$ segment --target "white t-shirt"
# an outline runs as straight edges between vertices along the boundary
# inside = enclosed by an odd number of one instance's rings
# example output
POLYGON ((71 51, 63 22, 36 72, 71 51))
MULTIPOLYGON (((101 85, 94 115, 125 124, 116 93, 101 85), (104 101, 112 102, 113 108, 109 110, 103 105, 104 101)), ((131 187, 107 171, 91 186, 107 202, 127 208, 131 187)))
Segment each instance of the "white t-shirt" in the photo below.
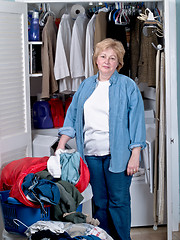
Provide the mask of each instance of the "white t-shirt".
POLYGON ((106 155, 110 153, 109 144, 109 85, 110 85, 109 81, 99 81, 97 86, 93 93, 92 94, 87 100, 84 105, 84 123, 85 121, 84 128, 84 151, 85 155, 92 155, 101 156, 106 155))

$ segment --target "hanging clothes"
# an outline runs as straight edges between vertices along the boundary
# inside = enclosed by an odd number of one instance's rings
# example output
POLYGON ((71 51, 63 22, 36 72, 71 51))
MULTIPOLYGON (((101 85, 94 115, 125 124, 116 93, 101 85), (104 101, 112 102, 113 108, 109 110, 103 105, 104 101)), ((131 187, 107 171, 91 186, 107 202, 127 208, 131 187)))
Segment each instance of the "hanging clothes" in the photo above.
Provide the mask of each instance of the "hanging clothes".
POLYGON ((156 49, 153 47, 152 42, 156 47, 158 44, 158 39, 156 35, 157 34, 151 34, 151 30, 152 31, 150 27, 147 31, 150 32, 149 36, 145 36, 142 30, 141 35, 140 55, 138 65, 138 81, 140 82, 144 82, 148 83, 148 86, 151 87, 155 87, 156 85, 156 65, 155 61, 156 57, 156 49))
MULTIPOLYGON (((132 17, 130 27, 131 25, 131 36, 130 45, 131 67, 131 78, 135 80, 135 78, 138 78, 138 83, 142 82, 147 83, 149 87, 155 87, 156 85, 156 51, 152 44, 156 46, 158 45, 158 38, 152 25, 149 27, 145 28, 144 21, 137 18, 137 16, 136 15, 132 17)), ((141 8, 142 12, 145 12, 144 7, 141 8)))
POLYGON ((74 22, 70 15, 71 14, 63 14, 59 27, 58 31, 57 40, 57 45, 56 52, 54 69, 55 79, 60 81, 59 82, 59 92, 62 92, 67 90, 71 90, 72 86, 72 81, 70 71, 70 50, 72 34, 72 30, 74 22))
POLYGON ((165 203, 164 205, 165 189, 165 151, 166 153, 165 144, 165 60, 164 53, 160 47, 157 51, 156 58, 156 130, 155 149, 154 172, 154 224, 156 225, 159 223, 163 223, 164 219, 165 203))
POLYGON ((107 8, 103 8, 101 9, 100 9, 96 17, 95 24, 94 42, 94 46, 96 46, 97 43, 105 39, 107 35, 107 20, 108 10, 107 8))
POLYGON ((131 17, 130 26, 131 31, 130 32, 130 75, 133 80, 135 80, 136 77, 138 77, 138 64, 140 52, 140 34, 142 31, 143 26, 143 22, 141 22, 138 18, 137 20, 137 15, 131 17))
POLYGON ((54 65, 56 49, 56 44, 57 30, 56 26, 54 22, 53 16, 48 16, 48 18, 46 24, 43 29, 42 34, 42 48, 41 52, 42 70, 43 75, 42 78, 42 91, 41 98, 49 98, 51 93, 55 93, 58 89, 58 85, 54 75, 54 65))
POLYGON ((165 140, 165 56, 164 52, 161 52, 160 63, 160 104, 159 123, 159 152, 158 177, 158 189, 159 193, 158 206, 158 223, 160 224, 164 223, 165 202, 165 185, 166 180, 165 175, 165 168, 166 164, 165 159, 165 151, 166 153, 165 145, 166 147, 165 140))
POLYGON ((126 52, 125 51, 124 60, 124 64, 121 70, 120 69, 120 73, 125 75, 128 76, 129 76, 129 67, 130 69, 129 62, 130 62, 128 58, 129 54, 128 51, 129 51, 127 47, 126 30, 126 25, 123 25, 115 24, 115 22, 113 18, 113 16, 117 10, 118 9, 113 9, 115 10, 111 11, 111 19, 109 19, 109 14, 108 12, 107 19, 107 38, 110 38, 115 39, 122 42, 123 45, 126 52))
POLYGON ((93 57, 94 49, 94 38, 95 26, 96 14, 94 14, 89 21, 88 25, 87 23, 86 36, 86 40, 85 57, 85 77, 87 78, 94 75, 93 57))
POLYGON ((86 31, 87 25, 89 20, 85 14, 82 14, 78 15, 74 23, 72 31, 72 36, 70 54, 70 68, 72 80, 72 91, 77 91, 78 88, 81 82, 84 80, 85 76, 85 51, 86 35, 86 31))
MULTIPOLYGON (((109 10, 105 10, 105 12, 102 8, 101 12, 100 10, 96 17, 95 24, 94 42, 94 47, 95 47, 97 43, 105 39, 107 35, 107 17, 108 13, 107 11, 109 10)), ((96 74, 98 70, 96 64, 94 67, 94 74, 96 74)))

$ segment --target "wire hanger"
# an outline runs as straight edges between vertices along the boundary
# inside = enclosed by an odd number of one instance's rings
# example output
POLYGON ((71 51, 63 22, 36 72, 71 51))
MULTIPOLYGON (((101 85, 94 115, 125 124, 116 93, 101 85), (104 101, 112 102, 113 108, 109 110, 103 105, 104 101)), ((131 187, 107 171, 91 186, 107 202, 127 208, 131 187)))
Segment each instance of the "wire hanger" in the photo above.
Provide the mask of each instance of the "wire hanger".
POLYGON ((48 2, 47 7, 47 11, 42 18, 39 23, 41 25, 39 26, 44 26, 45 25, 46 17, 49 16, 53 16, 55 19, 55 13, 54 12, 50 10, 50 5, 48 2))

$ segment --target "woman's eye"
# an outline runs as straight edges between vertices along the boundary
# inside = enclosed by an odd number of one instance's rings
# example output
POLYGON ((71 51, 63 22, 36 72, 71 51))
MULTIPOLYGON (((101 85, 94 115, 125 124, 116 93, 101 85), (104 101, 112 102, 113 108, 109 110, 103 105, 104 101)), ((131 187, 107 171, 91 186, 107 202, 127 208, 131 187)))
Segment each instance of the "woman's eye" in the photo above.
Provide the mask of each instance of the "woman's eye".
POLYGON ((115 58, 113 57, 109 58, 113 61, 115 61, 115 58))

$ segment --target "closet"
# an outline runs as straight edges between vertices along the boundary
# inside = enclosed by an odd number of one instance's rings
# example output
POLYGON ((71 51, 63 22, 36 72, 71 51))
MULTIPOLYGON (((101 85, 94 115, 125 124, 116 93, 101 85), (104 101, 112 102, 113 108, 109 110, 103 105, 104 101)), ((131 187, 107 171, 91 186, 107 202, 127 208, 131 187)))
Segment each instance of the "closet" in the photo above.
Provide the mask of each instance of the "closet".
MULTIPOLYGON (((0 70, 1 74, 0 83, 0 127, 0 162, 1 166, 13 160, 32 155, 31 119, 30 96, 32 93, 33 86, 36 86, 36 78, 29 78, 29 50, 32 46, 28 41, 27 31, 28 33, 27 19, 28 5, 38 3, 41 1, 31 0, 27 1, 21 0, 17 2, 0 2, 0 29, 1 33, 0 40, 0 70), (31 92, 30 90, 31 83, 31 92)), ((177 97, 176 54, 176 20, 175 1, 166 1, 155 1, 161 8, 163 17, 165 46, 166 102, 166 157, 167 179, 167 210, 168 240, 172 240, 172 231, 178 230, 179 218, 179 177, 178 166, 179 162, 178 155, 177 97)), ((59 1, 53 2, 49 0, 52 10, 53 3, 56 9, 61 9, 68 4, 75 4, 75 1, 69 1, 63 2, 59 1)), ((89 1, 80 1, 79 4, 88 6, 89 1)), ((145 2, 149 7, 151 2, 145 2)), ((144 195, 148 194, 146 188, 144 195)), ((136 197, 133 201, 139 201, 136 197)), ((109 4, 115 1, 108 1, 109 4)))

